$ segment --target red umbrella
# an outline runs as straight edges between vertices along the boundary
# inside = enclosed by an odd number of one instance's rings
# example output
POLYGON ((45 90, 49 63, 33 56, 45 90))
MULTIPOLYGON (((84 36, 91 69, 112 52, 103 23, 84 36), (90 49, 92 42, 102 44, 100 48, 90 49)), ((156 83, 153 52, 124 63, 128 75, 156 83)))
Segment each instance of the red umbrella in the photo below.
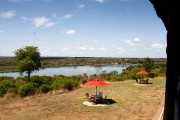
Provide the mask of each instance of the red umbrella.
POLYGON ((95 79, 90 81, 84 84, 87 86, 96 86, 96 96, 97 94, 97 86, 106 86, 110 84, 108 83, 107 83, 97 78, 95 79))
POLYGON ((143 79, 143 75, 149 74, 147 71, 143 70, 140 71, 135 74, 139 74, 140 75, 141 74, 142 75, 142 79, 143 79))
POLYGON ((147 71, 143 70, 140 71, 135 74, 149 74, 147 71))

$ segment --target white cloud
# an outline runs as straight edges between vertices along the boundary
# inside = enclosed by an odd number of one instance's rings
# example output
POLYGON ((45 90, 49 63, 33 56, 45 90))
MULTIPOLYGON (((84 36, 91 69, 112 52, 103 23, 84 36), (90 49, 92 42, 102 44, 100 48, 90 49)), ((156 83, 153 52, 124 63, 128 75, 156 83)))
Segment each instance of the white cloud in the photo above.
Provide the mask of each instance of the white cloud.
POLYGON ((159 48, 157 49, 162 48, 165 46, 162 44, 154 43, 156 44, 152 44, 151 47, 155 48, 159 48))
POLYGON ((15 16, 16 16, 16 11, 5 11, 7 12, 2 12, 0 15, 0 17, 5 18, 11 18, 15 16))
POLYGON ((67 14, 63 16, 64 19, 68 19, 74 16, 71 14, 67 14))
POLYGON ((132 42, 130 42, 129 45, 131 46, 135 46, 136 44, 132 42))
POLYGON ((93 47, 88 48, 91 50, 95 50, 95 48, 93 47))
POLYGON ((98 43, 101 41, 95 40, 93 40, 93 42, 98 43))
POLYGON ((112 47, 116 47, 118 45, 116 44, 112 44, 112 47))
POLYGON ((71 29, 67 31, 66 30, 65 34, 70 35, 72 35, 76 33, 77 32, 73 29, 71 29))
POLYGON ((25 21, 29 21, 32 22, 33 26, 36 28, 40 28, 40 27, 44 28, 48 28, 53 26, 57 24, 58 23, 53 22, 49 19, 42 16, 43 17, 38 17, 31 19, 33 18, 24 17, 26 16, 21 16, 20 18, 25 21))
POLYGON ((25 21, 28 21, 30 19, 24 16, 21 16, 20 18, 25 21))
POLYGON ((160 52, 160 50, 155 50, 158 52, 160 52))
POLYGON ((105 48, 99 48, 100 51, 107 51, 107 49, 105 48))
POLYGON ((134 46, 136 44, 134 43, 130 40, 125 40, 124 42, 131 46, 134 46))
POLYGON ((43 26, 49 22, 49 19, 48 19, 44 17, 37 17, 39 18, 34 18, 32 22, 33 25, 37 28, 43 26))
POLYGON ((70 50, 66 48, 63 48, 62 47, 61 51, 65 52, 70 50))
POLYGON ((94 0, 99 3, 104 3, 106 1, 104 0, 94 0))
POLYGON ((60 50, 64 53, 69 53, 70 51, 71 50, 67 48, 63 48, 60 50))
POLYGON ((48 28, 53 26, 57 23, 51 22, 49 22, 45 24, 44 27, 44 28, 48 28))
POLYGON ((0 34, 1 33, 4 31, 0 30, 0 34))
POLYGON ((132 40, 126 39, 123 41, 123 42, 131 46, 133 46, 144 45, 140 42, 142 41, 137 37, 132 40))
POLYGON ((136 38, 134 38, 135 43, 136 42, 140 42, 140 40, 137 36, 136 38))
POLYGON ((46 49, 42 50, 42 55, 49 55, 50 53, 50 48, 44 48, 46 49))
POLYGON ((67 45, 66 47, 61 49, 62 54, 64 55, 71 54, 75 54, 77 52, 70 50, 72 49, 67 48, 67 45))
POLYGON ((131 40, 124 40, 125 43, 130 44, 131 42, 131 40))
POLYGON ((150 49, 148 47, 144 47, 145 51, 146 50, 150 49))
POLYGON ((83 4, 79 5, 78 4, 78 8, 85 8, 85 5, 83 4))
POLYGON ((134 51, 138 51, 138 49, 134 48, 130 50, 134 51))
POLYGON ((83 50, 87 50, 89 48, 85 45, 81 45, 83 46, 78 47, 78 49, 83 50))
POLYGON ((119 53, 120 51, 122 53, 126 51, 124 49, 119 47, 120 48, 117 48, 119 53))

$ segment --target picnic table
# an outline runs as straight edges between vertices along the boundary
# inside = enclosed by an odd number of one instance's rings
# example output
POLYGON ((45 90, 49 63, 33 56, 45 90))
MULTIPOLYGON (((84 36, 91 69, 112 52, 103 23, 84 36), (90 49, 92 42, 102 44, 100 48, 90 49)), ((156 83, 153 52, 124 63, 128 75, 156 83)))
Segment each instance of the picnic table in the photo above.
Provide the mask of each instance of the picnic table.
POLYGON ((148 84, 149 79, 138 79, 140 80, 136 81, 138 84, 148 84))
POLYGON ((102 101, 102 94, 92 94, 90 99, 95 100, 92 102, 99 103, 102 101))

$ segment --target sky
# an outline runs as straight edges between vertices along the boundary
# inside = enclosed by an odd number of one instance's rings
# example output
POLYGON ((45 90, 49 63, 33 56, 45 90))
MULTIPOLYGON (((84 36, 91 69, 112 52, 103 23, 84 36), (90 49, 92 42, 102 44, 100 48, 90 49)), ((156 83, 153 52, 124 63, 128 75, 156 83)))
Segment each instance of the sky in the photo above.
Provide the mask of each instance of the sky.
POLYGON ((152 4, 147 0, 0 0, 0 56, 15 56, 14 51, 27 46, 33 46, 37 47, 41 55, 42 56, 65 57, 114 57, 123 58, 127 57, 136 58, 166 58, 166 30, 163 23, 157 16, 152 4))

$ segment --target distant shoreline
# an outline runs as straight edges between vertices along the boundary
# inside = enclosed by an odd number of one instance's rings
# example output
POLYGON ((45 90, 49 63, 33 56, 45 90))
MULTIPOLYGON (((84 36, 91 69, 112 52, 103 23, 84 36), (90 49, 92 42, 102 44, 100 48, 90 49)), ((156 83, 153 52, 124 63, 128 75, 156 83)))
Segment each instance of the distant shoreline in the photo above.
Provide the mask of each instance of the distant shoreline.
MULTIPOLYGON (((95 66, 99 65, 116 64, 142 64, 145 58, 126 58, 108 57, 41 57, 41 62, 42 68, 53 68, 57 67, 74 66, 78 66, 91 65, 95 66)), ((11 57, 0 56, 0 73, 11 72, 18 72, 18 67, 15 60, 15 57, 11 56, 11 57)), ((165 58, 149 58, 154 61, 155 64, 166 64, 167 59, 165 58)))

